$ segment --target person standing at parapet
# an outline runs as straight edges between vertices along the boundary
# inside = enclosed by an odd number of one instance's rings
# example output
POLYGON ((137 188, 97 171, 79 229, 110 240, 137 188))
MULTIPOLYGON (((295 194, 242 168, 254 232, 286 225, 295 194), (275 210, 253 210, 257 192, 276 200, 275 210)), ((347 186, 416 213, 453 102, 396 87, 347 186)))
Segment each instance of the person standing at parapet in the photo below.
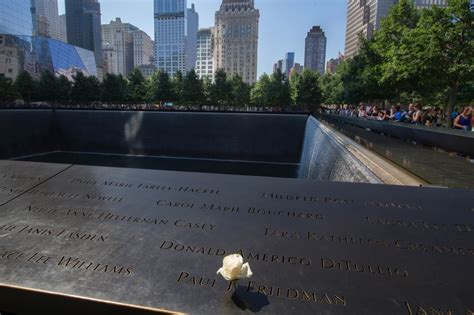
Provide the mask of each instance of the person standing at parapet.
POLYGON ((471 107, 467 106, 465 106, 461 114, 458 115, 455 119, 453 124, 453 128, 458 129, 466 130, 467 131, 471 131, 472 127, 472 122, 471 107))

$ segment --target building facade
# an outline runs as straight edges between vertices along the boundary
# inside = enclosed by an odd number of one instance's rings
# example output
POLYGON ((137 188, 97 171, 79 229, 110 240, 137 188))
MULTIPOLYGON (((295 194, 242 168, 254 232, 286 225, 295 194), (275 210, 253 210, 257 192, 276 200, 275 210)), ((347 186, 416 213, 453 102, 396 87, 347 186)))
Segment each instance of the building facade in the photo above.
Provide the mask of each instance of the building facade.
POLYGON ((30 36, 33 35, 33 26, 32 9, 31 0, 0 0, 0 34, 28 35, 30 36))
POLYGON ((223 0, 220 9, 216 13, 215 18, 214 41, 214 66, 216 70, 222 69, 229 75, 237 74, 242 77, 243 81, 252 85, 257 79, 258 42, 259 34, 259 19, 260 17, 259 10, 254 7, 254 0, 223 0))
POLYGON ((328 74, 332 74, 336 73, 337 67, 345 60, 345 56, 343 55, 339 52, 338 58, 331 58, 327 63, 326 67, 326 71, 328 74))
POLYGON ((102 77, 102 47, 101 24, 101 20, 100 3, 96 0, 65 0, 68 43, 94 52, 96 63, 98 67, 98 73, 99 77, 102 77))
POLYGON ((275 73, 279 71, 282 72, 283 70, 283 60, 278 60, 273 66, 273 73, 275 73))
POLYGON ((212 79, 214 78, 213 55, 213 32, 212 28, 206 28, 198 30, 197 39, 197 58, 195 70, 200 79, 207 78, 212 79))
MULTIPOLYGON (((371 38, 376 30, 380 27, 382 19, 387 15, 392 7, 393 6, 398 3, 398 0, 348 0, 347 9, 348 7, 345 46, 345 56, 349 58, 354 56, 357 54, 359 47, 359 35, 361 34, 367 38, 371 38)), ((447 6, 447 0, 412 0, 417 8, 429 8, 434 5, 441 6, 447 6)))
POLYGON ((447 0, 414 0, 415 2, 416 7, 420 9, 425 8, 431 8, 432 6, 436 6, 445 7, 448 5, 447 0))
POLYGON ((290 68, 289 76, 288 77, 290 81, 294 75, 299 75, 303 73, 304 68, 301 64, 297 63, 295 63, 291 70, 290 68))
POLYGON ((320 26, 314 26, 307 34, 305 42, 305 59, 304 68, 306 69, 318 71, 323 75, 325 71, 326 55, 326 48, 327 40, 324 32, 320 26))
POLYGON ((193 5, 191 9, 187 9, 187 0, 154 0, 155 28, 155 65, 157 69, 164 71, 173 76, 179 71, 184 72, 188 71, 194 68, 196 61, 196 53, 198 22, 198 16, 193 5))
POLYGON ((59 16, 59 40, 64 41, 62 42, 67 42, 67 27, 66 16, 67 15, 63 14, 59 16))
POLYGON ((285 55, 285 57, 282 64, 282 73, 284 73, 287 77, 288 79, 291 70, 293 67, 295 63, 295 53, 293 52, 287 52, 285 55))
POLYGON ((0 73, 14 80, 21 71, 28 71, 33 78, 39 79, 43 71, 48 71, 58 76, 62 75, 66 76, 69 80, 73 80, 73 76, 79 72, 89 75, 97 76, 97 69, 93 52, 53 39, 41 36, 31 36, 0 34, 0 73))
POLYGON ((141 30, 132 32, 133 40, 133 46, 134 54, 133 52, 134 61, 133 65, 135 69, 136 68, 143 65, 149 65, 154 63, 154 44, 152 40, 148 34, 141 30))
MULTIPOLYGON (((102 26, 102 49, 106 48, 108 50, 112 47, 115 51, 116 58, 113 60, 118 64, 115 66, 110 66, 110 59, 106 62, 108 63, 107 70, 104 69, 104 73, 119 74, 126 76, 134 69, 134 47, 133 32, 140 30, 133 25, 128 23, 122 23, 121 18, 116 18, 116 20, 102 26), (113 68, 114 72, 107 72, 113 68)), ((103 57, 111 52, 108 51, 103 53, 103 57)))
POLYGON ((196 63, 197 59, 197 35, 199 27, 199 16, 195 9, 195 5, 192 3, 191 8, 187 9, 186 21, 187 25, 187 31, 185 40, 186 44, 186 52, 185 50, 186 58, 186 71, 189 71, 195 68, 196 63))
POLYGON ((60 40, 60 25, 58 11, 58 4, 57 0, 32 0, 33 6, 34 34, 60 40))

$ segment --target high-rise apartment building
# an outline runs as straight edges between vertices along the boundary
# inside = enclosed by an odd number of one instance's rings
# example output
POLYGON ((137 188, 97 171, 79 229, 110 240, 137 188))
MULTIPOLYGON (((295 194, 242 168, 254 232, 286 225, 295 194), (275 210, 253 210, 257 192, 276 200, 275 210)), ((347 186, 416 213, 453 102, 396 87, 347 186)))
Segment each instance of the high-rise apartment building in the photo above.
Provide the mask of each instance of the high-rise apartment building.
POLYGON ((198 16, 193 5, 191 9, 187 9, 187 0, 154 0, 155 26, 155 64, 157 69, 167 72, 171 75, 175 75, 177 71, 185 72, 195 67, 196 60, 196 53, 198 22, 198 16))
POLYGON ((215 69, 223 69, 228 75, 237 74, 242 77, 243 81, 250 84, 255 83, 257 79, 258 44, 259 24, 260 11, 254 7, 254 0, 223 0, 220 9, 216 12, 215 19, 214 42, 214 65, 215 69))
POLYGON ((289 76, 290 72, 293 67, 295 63, 295 53, 293 52, 289 52, 285 54, 285 57, 282 64, 282 73, 286 75, 287 79, 289 76))
POLYGON ((327 40, 324 32, 320 26, 314 26, 307 34, 305 42, 305 59, 304 68, 307 69, 318 71, 323 75, 325 70, 326 54, 326 48, 327 40))
POLYGON ((154 45, 153 41, 148 34, 141 30, 132 32, 133 40, 133 52, 134 62, 133 64, 134 68, 144 65, 149 65, 154 63, 154 45))
POLYGON ((57 0, 31 0, 33 7, 32 14, 33 12, 34 30, 34 35, 38 35, 60 40, 60 30, 58 10, 58 4, 57 0))
MULTIPOLYGON (((359 46, 359 35, 361 34, 370 39, 375 31, 380 27, 382 19, 388 14, 392 6, 398 3, 398 0, 348 0, 347 8, 348 7, 346 32, 345 49, 345 57, 352 57, 357 54, 359 46)), ((447 6, 447 0, 413 0, 413 2, 417 8, 429 8, 434 5, 443 6, 447 6)))
POLYGON ((213 33, 212 28, 206 28, 198 30, 197 39, 197 58, 196 65, 195 69, 197 74, 200 78, 208 78, 212 79, 214 77, 213 56, 213 33))
POLYGON ((110 54, 110 48, 113 48, 116 56, 114 61, 117 63, 117 66, 110 66, 110 57, 108 61, 107 71, 113 69, 113 72, 108 72, 114 74, 121 74, 126 76, 134 69, 134 61, 133 32, 140 30, 137 27, 128 23, 122 23, 121 18, 116 18, 116 20, 102 26, 102 49, 106 48, 107 52, 103 53, 103 58, 106 54, 110 54))
POLYGON ((32 9, 31 0, 0 0, 0 34, 27 35, 31 36, 33 33, 33 26, 32 9))
POLYGON ((68 43, 89 50, 93 51, 98 69, 98 74, 100 78, 102 75, 102 49, 101 26, 101 22, 100 3, 96 0, 65 0, 66 17, 67 25, 67 33, 68 43))

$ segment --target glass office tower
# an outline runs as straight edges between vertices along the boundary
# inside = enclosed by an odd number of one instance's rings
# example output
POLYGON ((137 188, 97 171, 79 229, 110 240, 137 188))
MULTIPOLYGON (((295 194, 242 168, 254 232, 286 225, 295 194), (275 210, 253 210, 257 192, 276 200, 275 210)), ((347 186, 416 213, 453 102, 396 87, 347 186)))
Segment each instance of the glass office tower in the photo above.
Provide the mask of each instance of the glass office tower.
POLYGON ((0 0, 0 33, 3 34, 26 35, 33 35, 33 26, 32 9, 31 0, 0 0))
POLYGON ((28 71, 34 79, 39 79, 43 71, 48 71, 58 76, 62 75, 66 76, 69 80, 73 80, 73 76, 79 72, 81 72, 87 76, 97 76, 97 70, 93 51, 86 50, 60 41, 45 37, 39 36, 31 36, 0 34, 0 74, 4 74, 8 78, 15 79, 21 71, 28 71))
POLYGON ((172 76, 178 71, 185 72, 185 63, 186 59, 185 52, 186 9, 186 0, 154 0, 155 18, 155 45, 156 65, 157 69, 167 72, 172 76))

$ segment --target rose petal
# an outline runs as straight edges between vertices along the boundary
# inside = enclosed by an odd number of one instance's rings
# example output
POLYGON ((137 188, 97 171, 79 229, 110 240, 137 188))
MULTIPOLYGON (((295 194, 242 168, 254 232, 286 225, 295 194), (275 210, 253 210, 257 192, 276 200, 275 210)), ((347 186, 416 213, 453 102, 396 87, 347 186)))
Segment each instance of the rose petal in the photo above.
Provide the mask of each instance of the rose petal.
POLYGON ((250 268, 250 267, 249 263, 246 263, 242 265, 241 271, 240 278, 250 278, 253 274, 250 268))

